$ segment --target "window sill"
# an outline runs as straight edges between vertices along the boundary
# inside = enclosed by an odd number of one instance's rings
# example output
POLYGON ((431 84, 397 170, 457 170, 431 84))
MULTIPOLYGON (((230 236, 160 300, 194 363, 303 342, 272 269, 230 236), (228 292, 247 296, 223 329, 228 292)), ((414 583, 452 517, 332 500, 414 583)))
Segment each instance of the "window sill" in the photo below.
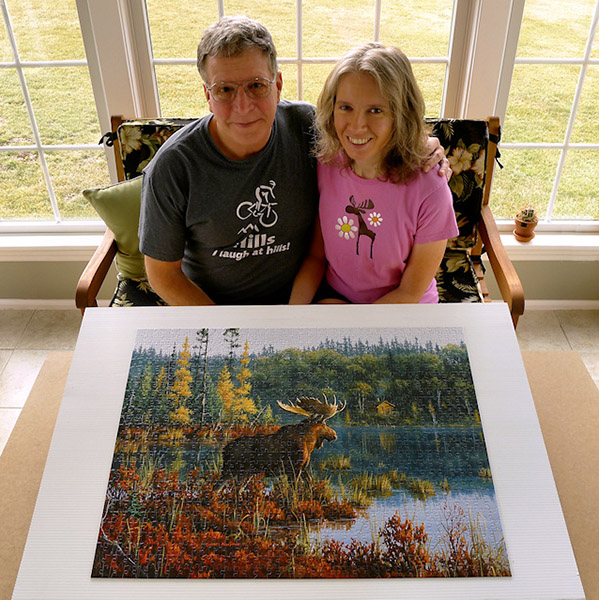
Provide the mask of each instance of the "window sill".
POLYGON ((11 234, 0 236, 0 262, 73 261, 88 261, 101 241, 103 234, 93 234, 11 234))
POLYGON ((500 237, 509 257, 513 261, 599 261, 599 234, 571 234, 549 233, 537 233, 530 242, 520 242, 510 233, 502 233, 500 237))
MULTIPOLYGON (((88 261, 102 239, 102 234, 11 234, 0 236, 0 262, 77 261, 88 261)), ((501 238, 511 261, 599 261, 599 234, 576 234, 538 233, 531 242, 524 243, 517 241, 511 233, 502 233, 501 238)))

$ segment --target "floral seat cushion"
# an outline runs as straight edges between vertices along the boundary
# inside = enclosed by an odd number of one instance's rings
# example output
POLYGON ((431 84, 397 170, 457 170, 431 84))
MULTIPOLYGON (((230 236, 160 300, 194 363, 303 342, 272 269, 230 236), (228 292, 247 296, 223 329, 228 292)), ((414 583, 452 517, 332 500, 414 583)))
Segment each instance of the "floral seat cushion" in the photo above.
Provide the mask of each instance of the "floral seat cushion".
POLYGON ((439 119, 428 121, 432 128, 432 134, 438 137, 448 159, 453 173, 449 183, 452 194, 459 232, 458 236, 448 241, 447 248, 438 272, 436 278, 440 302, 483 302, 483 294, 469 251, 476 245, 478 238, 478 223, 480 219, 486 172, 486 151, 489 138, 487 121, 481 120, 464 120, 439 119))
MULTIPOLYGON (((432 134, 439 138, 453 171, 449 184, 452 193, 459 231, 458 237, 448 241, 447 249, 436 277, 440 302, 483 302, 483 294, 468 251, 476 245, 478 232, 477 227, 480 218, 485 177, 485 161, 488 138, 488 123, 483 120, 432 119, 427 121, 432 128, 432 134)), ((119 126, 116 135, 119 141, 125 179, 132 179, 140 175, 160 146, 175 132, 195 119, 162 118, 125 121, 119 126)), ((151 289, 147 281, 121 278, 110 306, 145 306, 166 304, 151 289)))
POLYGON ((165 306, 168 304, 154 292, 146 279, 135 279, 125 277, 119 278, 117 286, 109 306, 125 307, 134 306, 165 306))
POLYGON ((439 303, 461 302, 474 303, 483 301, 483 294, 472 261, 468 252, 461 249, 447 249, 443 258, 439 269, 436 275, 436 280, 439 299, 439 303))

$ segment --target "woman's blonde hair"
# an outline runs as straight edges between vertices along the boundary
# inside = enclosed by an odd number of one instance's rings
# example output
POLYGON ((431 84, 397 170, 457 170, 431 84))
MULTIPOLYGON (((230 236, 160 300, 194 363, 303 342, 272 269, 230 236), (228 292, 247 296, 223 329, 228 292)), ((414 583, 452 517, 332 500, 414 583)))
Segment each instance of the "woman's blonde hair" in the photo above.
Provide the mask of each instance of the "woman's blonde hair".
POLYGON ((419 171, 427 157, 426 139, 428 132, 424 122, 425 105, 422 94, 417 84, 409 61, 405 54, 395 47, 386 47, 380 43, 372 42, 353 49, 344 55, 335 66, 327 78, 317 103, 316 126, 317 134, 316 155, 323 162, 343 167, 351 167, 351 160, 344 152, 334 126, 334 110, 339 82, 342 76, 349 73, 365 73, 373 77, 377 83, 382 94, 389 103, 394 123, 392 133, 386 148, 381 168, 385 178, 396 183, 407 181, 419 171), (342 157, 341 164, 338 156, 342 157))

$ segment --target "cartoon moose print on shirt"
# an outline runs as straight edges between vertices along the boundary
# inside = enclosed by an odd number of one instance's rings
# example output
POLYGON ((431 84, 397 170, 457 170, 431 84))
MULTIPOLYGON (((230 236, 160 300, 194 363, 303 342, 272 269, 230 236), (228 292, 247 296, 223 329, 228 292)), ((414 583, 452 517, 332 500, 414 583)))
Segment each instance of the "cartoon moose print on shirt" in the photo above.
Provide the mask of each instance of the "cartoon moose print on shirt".
MULTIPOLYGON (((367 227, 362 215, 368 210, 374 208, 374 204, 370 198, 357 205, 353 195, 349 199, 350 204, 345 207, 345 211, 350 214, 355 214, 358 219, 359 227, 356 245, 356 254, 359 254, 359 244, 361 236, 366 236, 370 238, 371 242, 370 249, 370 257, 372 260, 373 245, 376 237, 376 233, 367 227)), ((379 215, 376 224, 381 220, 379 215)))

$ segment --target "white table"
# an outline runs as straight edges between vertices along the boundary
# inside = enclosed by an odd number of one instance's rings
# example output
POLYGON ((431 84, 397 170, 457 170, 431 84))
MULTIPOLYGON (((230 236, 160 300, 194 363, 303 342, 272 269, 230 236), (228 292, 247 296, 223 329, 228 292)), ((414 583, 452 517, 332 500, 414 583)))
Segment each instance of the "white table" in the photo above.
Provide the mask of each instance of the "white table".
MULTIPOLYGON (((462 327, 470 354, 472 370, 485 429, 485 433, 513 571, 512 578, 500 580, 380 580, 245 581, 207 582, 211 597, 293 597, 342 595, 351 599, 374 593, 378 598, 408 596, 525 598, 582 597, 582 590, 521 357, 506 307, 500 304, 421 307, 303 307, 98 309, 88 310, 73 359, 15 591, 14 598, 101 598, 121 596, 159 598, 176 591, 178 597, 198 597, 202 581, 91 581, 89 575, 89 553, 93 554, 105 488, 105 472, 109 467, 134 335, 139 328, 254 327, 366 327, 462 327), (539 484, 537 491, 517 489, 531 475, 539 484), (525 447, 526 453, 513 451, 525 447)), ((547 424, 544 433, 556 479, 567 481, 560 489, 561 503, 568 506, 570 536, 576 536, 578 565, 597 563, 596 537, 589 539, 597 522, 575 491, 576 476, 584 466, 584 452, 574 463, 566 450, 577 443, 593 444, 588 434, 597 422, 597 403, 585 379, 578 377, 573 393, 588 399, 587 414, 581 420, 575 411, 561 412, 559 388, 568 380, 564 371, 559 379, 547 353, 528 353, 535 386, 544 386, 545 377, 553 378, 549 389, 539 392, 536 405, 547 424)), ((14 459, 13 448, 23 434, 19 422, 2 458, 14 459)), ((588 599, 597 591, 597 578, 591 566, 585 586, 588 599)), ((22 479, 23 469, 12 463, 11 479, 22 479)), ((573 363, 572 353, 558 353, 561 364, 573 363)), ((589 492, 585 497, 591 504, 596 495, 589 492)), ((9 511, 0 515, 3 528, 9 511)), ((1 469, 3 489, 8 484, 1 469)), ((27 405, 22 418, 29 418, 27 405)), ((28 493, 35 494, 35 481, 28 493)))

